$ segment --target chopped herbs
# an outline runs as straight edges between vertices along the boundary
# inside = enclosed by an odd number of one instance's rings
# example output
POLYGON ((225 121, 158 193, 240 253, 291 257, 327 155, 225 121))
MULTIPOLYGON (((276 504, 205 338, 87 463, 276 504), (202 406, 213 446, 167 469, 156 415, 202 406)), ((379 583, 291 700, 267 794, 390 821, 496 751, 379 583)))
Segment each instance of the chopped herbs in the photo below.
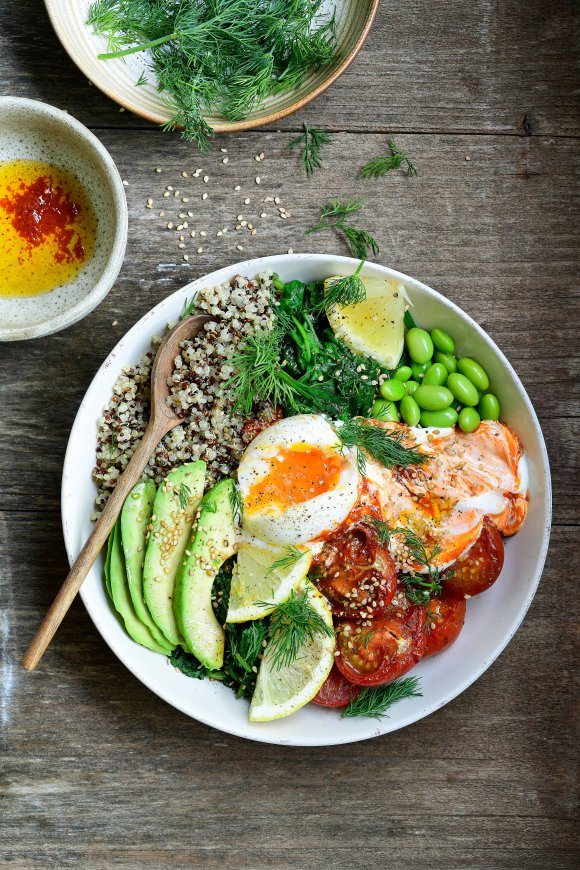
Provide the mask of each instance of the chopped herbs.
POLYGON ((366 688, 362 688, 358 697, 352 700, 341 714, 343 718, 362 716, 377 718, 381 718, 387 715, 387 711, 394 703, 405 698, 422 696, 419 679, 415 677, 400 678, 387 685, 366 688))
POLYGON ((191 497, 191 488, 184 483, 181 483, 179 489, 179 500, 180 506, 182 510, 187 510, 188 502, 191 497))
POLYGON ((352 255, 360 259, 366 259, 370 250, 373 255, 379 254, 379 247, 373 236, 366 231, 353 227, 344 220, 351 214, 358 212, 362 207, 363 201, 359 199, 351 199, 342 204, 340 197, 336 197, 321 209, 321 217, 319 223, 305 231, 305 235, 324 229, 332 229, 342 233, 352 255))
POLYGON ((186 296, 179 319, 182 320, 193 315, 196 310, 196 299, 194 295, 189 300, 186 296))
MULTIPOLYGON (((309 601, 307 587, 299 590, 293 590, 286 601, 277 605, 269 620, 268 639, 268 654, 272 661, 272 669, 279 670, 289 666, 295 660, 302 645, 316 636, 322 634, 333 637, 334 631, 311 605, 309 601)), ((267 607, 272 606, 267 602, 262 602, 263 606, 267 607)))
POLYGON ((354 419, 345 421, 342 425, 336 426, 335 430, 343 447, 357 447, 357 460, 360 473, 364 475, 366 468, 366 453, 388 468, 422 464, 430 457, 410 447, 405 447, 402 441, 402 435, 397 432, 390 433, 380 427, 358 420, 354 419))
POLYGON ((267 575, 278 569, 284 569, 292 567, 297 562, 309 551, 305 550, 301 550, 295 546, 291 545, 285 548, 287 554, 272 563, 267 573, 267 575))
POLYGON ((303 133, 295 139, 291 141, 288 147, 292 150, 297 146, 301 146, 301 161, 305 169, 308 176, 311 176, 316 168, 320 168, 322 164, 320 153, 323 146, 327 144, 331 141, 331 136, 325 132, 309 126, 303 122, 303 133))
POLYGON ((406 175, 415 177, 418 173, 408 154, 400 150, 391 137, 388 141, 389 154, 377 156, 364 165, 358 173, 358 177, 365 178, 377 178, 383 176, 393 169, 399 169, 404 162, 406 169, 406 175))
POLYGON ((196 143, 203 152, 215 133, 203 117, 209 112, 218 112, 232 122, 243 119, 269 96, 292 90, 300 85, 310 70, 330 66, 336 61, 334 16, 325 15, 321 10, 321 0, 226 0, 183 0, 165 3, 158 0, 98 0, 90 6, 88 24, 108 40, 108 51, 98 56, 104 61, 147 50, 160 92, 164 94, 173 114, 165 129, 181 128, 183 137, 196 143))

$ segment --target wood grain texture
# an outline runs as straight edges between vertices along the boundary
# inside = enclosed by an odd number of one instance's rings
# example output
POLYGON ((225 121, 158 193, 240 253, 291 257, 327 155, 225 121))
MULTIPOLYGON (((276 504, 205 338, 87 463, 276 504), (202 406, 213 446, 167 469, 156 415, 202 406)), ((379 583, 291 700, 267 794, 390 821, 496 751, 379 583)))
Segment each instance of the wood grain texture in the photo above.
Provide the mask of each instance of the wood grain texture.
POLYGON ((570 868, 578 866, 574 684, 577 619, 572 610, 578 549, 578 378, 577 218, 578 114, 574 91, 572 3, 413 0, 401 6, 384 1, 376 26, 358 60, 329 92, 281 128, 218 139, 231 158, 226 166, 217 148, 201 160, 192 147, 128 115, 86 83, 57 44, 43 10, 30 0, 5 0, 0 10, 0 90, 58 104, 95 128, 128 182, 130 234, 125 265, 110 295, 89 318, 57 336, 0 347, 0 543, 1 651, 0 866, 23 868, 325 868, 570 868), (287 250, 347 251, 330 233, 302 237, 324 199, 337 193, 363 195, 368 200, 357 222, 377 235, 381 261, 422 279, 455 301, 482 324, 514 363, 540 415, 553 465, 555 521, 547 567, 530 612, 502 657, 468 691, 434 715, 401 732, 358 745, 297 750, 254 744, 211 730, 168 707, 130 675, 105 646, 79 601, 74 604, 37 674, 27 674, 18 661, 67 570, 59 515, 60 477, 66 442, 80 400, 102 360, 125 331, 154 304, 191 279, 235 260, 287 250), (303 119, 339 132, 324 154, 324 169, 308 181, 286 145, 303 119), (386 129, 412 154, 421 174, 414 180, 395 172, 379 183, 356 181, 356 169, 384 146, 386 129), (167 222, 190 209, 188 264, 167 222), (233 232, 240 212, 258 228, 256 236, 233 232), (277 195, 292 216, 284 221, 263 197, 277 195), (208 184, 180 177, 199 166, 211 177, 208 184), (190 199, 186 205, 162 194, 169 183, 190 199))

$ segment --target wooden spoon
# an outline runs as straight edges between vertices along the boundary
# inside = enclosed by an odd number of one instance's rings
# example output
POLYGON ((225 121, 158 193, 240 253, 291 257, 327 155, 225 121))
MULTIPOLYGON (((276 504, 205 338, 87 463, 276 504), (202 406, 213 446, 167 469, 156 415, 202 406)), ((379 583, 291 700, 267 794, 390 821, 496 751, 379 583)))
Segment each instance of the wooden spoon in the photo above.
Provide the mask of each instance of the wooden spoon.
POLYGON ((174 370, 174 359, 180 351, 180 343, 195 336, 211 318, 207 315, 197 315, 186 319, 177 324, 163 340, 158 349, 151 371, 151 404, 150 419, 143 436, 124 471, 118 479, 116 485, 90 535, 61 587, 22 660, 23 667, 33 671, 43 655, 108 537, 116 521, 128 494, 140 478, 156 446, 166 433, 182 421, 175 413, 166 400, 169 394, 168 379, 174 370))

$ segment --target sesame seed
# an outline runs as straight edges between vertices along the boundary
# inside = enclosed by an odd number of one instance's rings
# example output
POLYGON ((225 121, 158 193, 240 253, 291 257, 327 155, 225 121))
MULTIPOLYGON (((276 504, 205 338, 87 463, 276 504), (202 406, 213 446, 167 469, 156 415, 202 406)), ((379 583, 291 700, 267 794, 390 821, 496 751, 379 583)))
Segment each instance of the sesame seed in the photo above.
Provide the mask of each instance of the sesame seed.
POLYGON ((274 202, 277 206, 281 201, 279 195, 274 198, 274 202))
POLYGON ((129 185, 129 184, 128 180, 124 179, 123 180, 122 182, 123 186, 128 187, 129 185))
POLYGON ((159 217, 161 217, 165 216, 165 211, 161 210, 159 213, 159 217))
POLYGON ((244 204, 248 205, 249 203, 250 205, 250 198, 245 198, 244 200, 244 204))
POLYGON ((259 155, 255 155, 255 161, 260 161, 260 157, 259 155))
POLYGON ((195 238, 196 234, 196 231, 194 230, 192 230, 190 234, 191 238, 195 238))
POLYGON ((184 254, 183 256, 183 260, 186 261, 190 260, 189 259, 189 255, 188 254, 184 254))
POLYGON ((229 162, 229 158, 228 157, 224 157, 222 160, 223 165, 224 164, 227 164, 229 162))
POLYGON ((182 171, 181 174, 182 177, 186 178, 188 177, 188 173, 186 171, 182 171))
POLYGON ((167 223, 167 227, 168 229, 172 229, 174 225, 173 226, 173 221, 172 223, 171 221, 167 223))
POLYGON ((289 248, 287 251, 288 254, 292 254, 294 253, 292 248, 289 248))
POLYGON ((208 194, 206 193, 205 192, 202 196, 202 200, 204 200, 204 201, 208 198, 208 194))
POLYGON ((237 220, 240 221, 243 219, 243 214, 239 214, 238 216, 237 214, 237 220))
POLYGON ((234 191, 240 191, 241 187, 240 185, 236 185, 234 188, 234 191))
POLYGON ((238 244, 237 246, 236 244, 236 249, 239 251, 243 251, 244 249, 242 245, 238 244))
POLYGON ((261 214, 260 212, 260 216, 261 218, 265 218, 267 217, 267 213, 266 212, 262 212, 261 214))
POLYGON ((256 176, 255 179, 255 183, 260 186, 261 180, 259 176, 256 176))
POLYGON ((178 248, 180 249, 184 249, 185 248, 185 244, 181 242, 181 243, 178 244, 178 248))
POLYGON ((199 254, 201 254, 203 251, 203 247, 198 247, 197 252, 199 254))
POLYGON ((160 167, 156 167, 155 170, 156 173, 161 173, 161 171, 162 171, 160 167))
POLYGON ((163 194, 163 197, 169 197, 170 194, 169 191, 165 191, 163 194))
POLYGON ((204 231, 200 231, 200 235, 201 237, 205 237, 206 236, 206 232, 204 231))
POLYGON ((260 160, 263 160, 265 156, 264 153, 265 152, 260 152, 259 157, 260 160))
POLYGON ((206 185, 209 181, 209 177, 208 175, 204 175, 203 178, 203 183, 206 183, 206 185))

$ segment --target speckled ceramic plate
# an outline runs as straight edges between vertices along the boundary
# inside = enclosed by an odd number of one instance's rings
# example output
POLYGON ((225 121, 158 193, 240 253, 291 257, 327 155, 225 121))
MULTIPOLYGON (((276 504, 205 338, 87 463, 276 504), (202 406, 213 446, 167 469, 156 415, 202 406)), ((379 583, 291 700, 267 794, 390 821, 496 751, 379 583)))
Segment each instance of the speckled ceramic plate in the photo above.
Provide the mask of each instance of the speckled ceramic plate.
POLYGON ((34 338, 61 330, 83 318, 99 304, 113 285, 122 264, 126 246, 128 217, 125 193, 120 176, 110 155, 97 138, 79 122, 64 112, 44 103, 22 98, 0 97, 0 161, 23 159, 44 161, 68 170, 82 183, 93 206, 97 220, 97 232, 93 256, 74 280, 52 291, 34 296, 0 296, 0 342, 34 338))
MULTIPOLYGON (((423 697, 405 699, 391 708, 388 719, 340 718, 340 711, 309 704, 293 715, 267 724, 248 721, 248 704, 221 683, 190 679, 170 665, 168 659, 137 645, 125 632, 112 609, 104 587, 102 559, 93 566, 80 593, 93 622, 110 647, 133 674, 161 698, 188 715, 218 729, 253 740, 286 745, 333 745, 366 739, 403 728, 434 712, 469 687, 493 663, 517 630, 535 594, 547 552, 551 515, 550 475, 545 444, 535 412, 519 378, 499 348, 469 316, 444 297, 421 282, 383 266, 367 263, 362 274, 404 281, 418 322, 438 325, 453 335, 460 353, 476 357, 487 370, 501 402, 503 418, 514 426, 526 450, 529 470, 530 509, 521 531, 506 542, 504 570, 498 582, 487 592, 469 601, 465 627, 456 642, 442 654, 422 660, 412 672, 421 679, 423 697)), ((90 516, 97 492, 91 474, 94 463, 98 419, 111 396, 114 383, 124 365, 136 363, 150 348, 151 335, 162 334, 168 321, 177 319, 185 301, 203 286, 216 286, 238 274, 251 277, 265 270, 277 271, 283 281, 297 279, 307 282, 354 271, 359 262, 349 258, 319 254, 295 254, 268 257, 234 264, 197 280, 168 297, 149 312, 123 337, 98 371, 81 404, 71 432, 64 464, 61 499, 65 543, 71 565, 91 530, 90 516)), ((110 690, 119 693, 119 685, 110 690)), ((105 658, 99 665, 107 667, 105 658)))
MULTIPOLYGON (((101 61, 96 55, 107 50, 106 40, 94 34, 85 23, 92 0, 45 0, 47 10, 58 37, 71 58, 93 84, 124 107, 152 121, 162 124, 170 118, 172 113, 155 87, 151 72, 146 72, 150 82, 139 86, 135 84, 143 72, 147 70, 147 53, 134 54, 124 59, 101 61)), ((277 120, 297 110, 328 88, 346 69, 357 55, 365 41, 378 10, 379 0, 324 0, 320 12, 336 10, 337 49, 341 59, 337 66, 310 73, 300 87, 292 91, 269 98, 243 121, 229 122, 217 114, 206 115, 206 119, 217 132, 249 129, 277 120)))

